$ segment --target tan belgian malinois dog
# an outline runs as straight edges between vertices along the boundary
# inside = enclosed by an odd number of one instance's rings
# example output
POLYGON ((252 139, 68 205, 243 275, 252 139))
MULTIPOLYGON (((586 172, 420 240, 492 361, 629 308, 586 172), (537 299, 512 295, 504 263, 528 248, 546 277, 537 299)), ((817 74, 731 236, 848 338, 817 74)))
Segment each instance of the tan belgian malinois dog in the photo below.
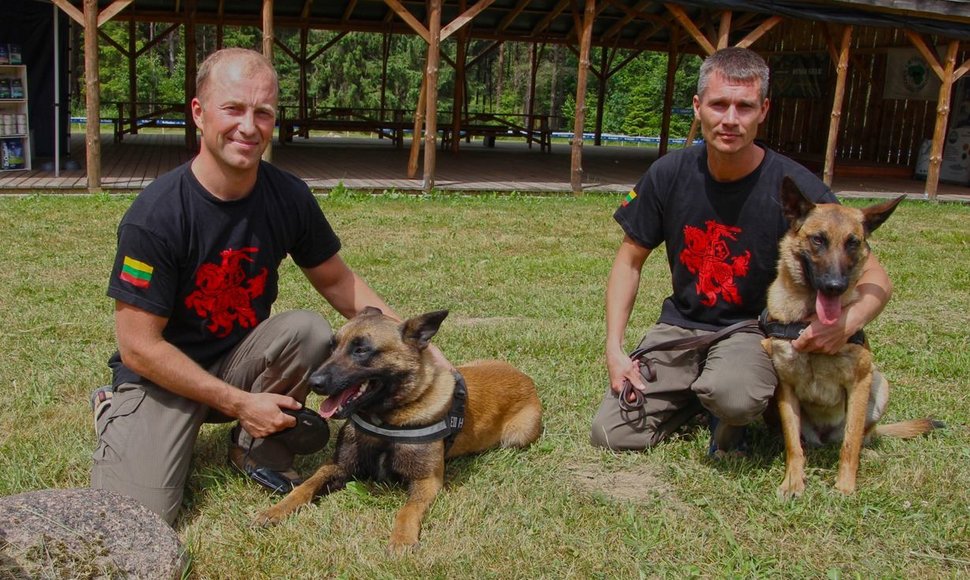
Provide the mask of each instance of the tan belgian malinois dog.
POLYGON ((309 379, 311 390, 326 397, 320 412, 326 418, 348 418, 338 434, 334 457, 277 504, 257 516, 257 525, 275 524, 319 494, 340 490, 350 478, 400 481, 408 487, 408 500, 396 517, 388 548, 392 552, 400 552, 418 544, 421 521, 443 485, 445 459, 498 447, 526 447, 537 439, 542 431, 541 405, 532 379, 506 362, 491 360, 474 362, 457 368, 459 375, 434 364, 427 346, 449 312, 432 312, 398 323, 375 308, 368 308, 347 322, 336 334, 332 355, 309 379))
POLYGON ((805 487, 805 458, 801 441, 813 446, 842 441, 842 446, 835 488, 846 495, 855 492, 861 446, 870 435, 913 437, 943 425, 927 418, 877 426, 888 405, 889 385, 878 372, 874 381, 872 354, 863 334, 856 335, 835 355, 797 352, 790 343, 813 313, 822 324, 837 324, 843 309, 858 299, 856 286, 870 252, 867 237, 888 219, 904 196, 860 210, 836 204, 815 204, 808 200, 790 179, 785 178, 781 198, 784 214, 791 227, 781 241, 777 276, 768 291, 766 316, 762 322, 769 337, 763 342, 780 379, 776 395, 786 450, 786 472, 778 491, 779 498, 788 499, 801 495, 805 487))

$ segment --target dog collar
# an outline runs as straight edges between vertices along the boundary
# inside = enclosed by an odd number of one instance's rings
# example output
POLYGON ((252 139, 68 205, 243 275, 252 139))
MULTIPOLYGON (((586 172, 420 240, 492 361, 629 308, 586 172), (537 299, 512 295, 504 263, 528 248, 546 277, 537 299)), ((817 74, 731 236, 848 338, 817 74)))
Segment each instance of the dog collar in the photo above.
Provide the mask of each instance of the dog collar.
POLYGON ((446 417, 431 425, 423 427, 398 427, 387 425, 378 425, 365 419, 358 414, 354 413, 349 417, 355 426, 367 433, 374 436, 399 443, 410 444, 425 443, 444 439, 446 451, 450 447, 458 433, 463 428, 467 393, 467 389, 464 379, 460 373, 453 371, 455 382, 452 404, 446 417))
MULTIPOLYGON (((784 323, 770 319, 766 308, 759 318, 759 324, 765 335, 772 338, 776 338, 788 340, 796 340, 800 335, 810 324, 804 322, 784 323)), ((849 343, 860 345, 864 344, 866 340, 864 330, 859 330, 848 339, 849 343)))

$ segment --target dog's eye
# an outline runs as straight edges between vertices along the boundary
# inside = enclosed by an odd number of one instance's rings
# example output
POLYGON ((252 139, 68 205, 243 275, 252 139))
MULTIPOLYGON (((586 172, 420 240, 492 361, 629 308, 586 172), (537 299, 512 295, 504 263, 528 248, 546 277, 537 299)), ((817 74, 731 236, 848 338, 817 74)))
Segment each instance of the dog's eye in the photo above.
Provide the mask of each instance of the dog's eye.
POLYGON ((827 243, 825 236, 821 234, 815 234, 809 237, 811 243, 813 247, 818 248, 824 248, 827 243))
POLYGON ((845 245, 846 250, 850 252, 854 252, 858 249, 862 242, 856 237, 851 237, 846 240, 845 245))
POLYGON ((366 341, 354 341, 349 345, 348 349, 351 356, 358 362, 364 362, 373 356, 374 352, 374 348, 366 341))

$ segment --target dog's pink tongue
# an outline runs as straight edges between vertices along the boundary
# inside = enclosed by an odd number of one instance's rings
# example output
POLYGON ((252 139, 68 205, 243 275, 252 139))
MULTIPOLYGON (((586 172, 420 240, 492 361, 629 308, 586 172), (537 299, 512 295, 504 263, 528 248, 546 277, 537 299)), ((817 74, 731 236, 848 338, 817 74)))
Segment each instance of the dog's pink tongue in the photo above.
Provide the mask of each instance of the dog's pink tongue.
POLYGON ((838 322, 842 309, 840 297, 827 296, 818 291, 816 301, 816 313, 820 322, 825 325, 832 325, 838 322))
POLYGON ((319 412, 323 417, 328 419, 331 418, 356 391, 356 389, 347 389, 336 395, 331 396, 325 399, 321 404, 319 412))

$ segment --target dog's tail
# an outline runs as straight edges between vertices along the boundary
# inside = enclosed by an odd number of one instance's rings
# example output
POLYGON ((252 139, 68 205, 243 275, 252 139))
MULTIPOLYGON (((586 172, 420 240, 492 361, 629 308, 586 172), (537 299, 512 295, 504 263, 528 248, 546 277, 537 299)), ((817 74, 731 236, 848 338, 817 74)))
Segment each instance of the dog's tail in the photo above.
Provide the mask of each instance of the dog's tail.
POLYGON ((946 428, 943 422, 929 418, 922 419, 916 419, 889 424, 881 424, 876 426, 874 430, 874 434, 880 436, 902 438, 913 438, 930 432, 936 429, 946 428))

